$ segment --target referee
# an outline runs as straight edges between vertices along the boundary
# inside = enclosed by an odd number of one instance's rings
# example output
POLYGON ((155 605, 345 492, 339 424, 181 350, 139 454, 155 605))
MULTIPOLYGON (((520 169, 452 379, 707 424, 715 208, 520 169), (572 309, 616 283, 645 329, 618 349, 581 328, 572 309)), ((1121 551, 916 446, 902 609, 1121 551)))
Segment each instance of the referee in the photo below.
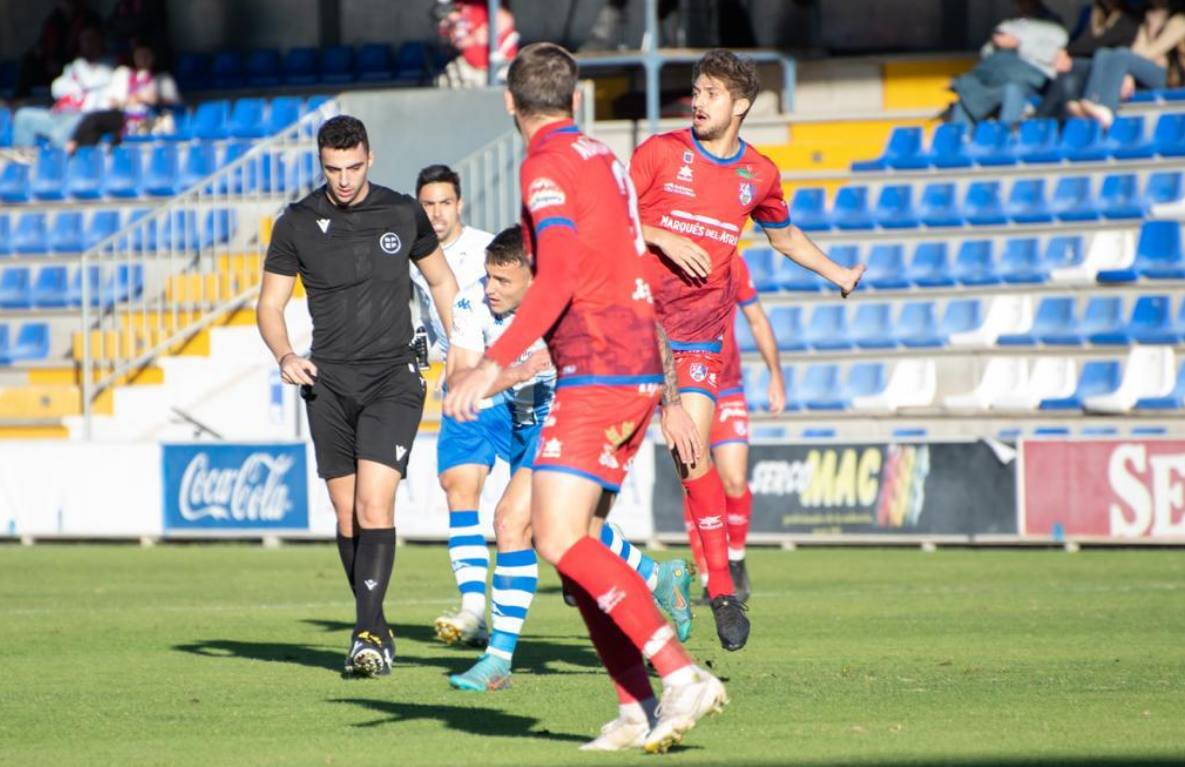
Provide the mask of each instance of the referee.
POLYGON ((394 564, 394 504, 398 483, 405 473, 422 412, 425 388, 411 345, 410 262, 421 271, 446 329, 451 326, 451 309, 458 287, 428 218, 417 200, 366 180, 373 158, 363 122, 347 115, 325 121, 318 134, 318 152, 326 184, 287 208, 275 224, 265 263, 257 316, 260 334, 279 364, 283 381, 302 386, 319 474, 325 480, 336 513, 338 550, 356 600, 356 622, 345 666, 346 675, 375 676, 389 674, 394 654, 394 638, 383 613, 383 602, 394 564), (284 315, 298 273, 304 283, 314 327, 310 360, 298 355, 291 346, 284 315))

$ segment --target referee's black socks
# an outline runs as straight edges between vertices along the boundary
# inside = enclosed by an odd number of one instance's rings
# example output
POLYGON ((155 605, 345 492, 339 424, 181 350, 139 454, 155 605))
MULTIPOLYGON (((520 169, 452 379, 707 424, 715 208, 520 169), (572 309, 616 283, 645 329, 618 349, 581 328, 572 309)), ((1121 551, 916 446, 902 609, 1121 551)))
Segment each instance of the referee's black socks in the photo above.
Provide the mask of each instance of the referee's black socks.
POLYGON ((387 627, 383 613, 383 603, 393 569, 395 554, 396 530, 392 528, 355 529, 358 543, 354 561, 354 586, 356 602, 356 631, 373 631, 384 637, 387 627))
POLYGON ((352 591, 356 593, 354 573, 354 568, 355 558, 358 542, 357 537, 344 537, 339 530, 336 539, 340 559, 352 591))

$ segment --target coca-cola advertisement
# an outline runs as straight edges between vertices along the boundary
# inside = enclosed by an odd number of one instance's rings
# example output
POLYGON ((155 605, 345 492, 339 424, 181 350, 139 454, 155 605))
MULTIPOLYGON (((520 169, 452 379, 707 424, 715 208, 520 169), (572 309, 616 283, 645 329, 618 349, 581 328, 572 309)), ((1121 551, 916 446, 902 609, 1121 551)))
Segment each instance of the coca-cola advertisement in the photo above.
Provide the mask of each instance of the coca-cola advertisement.
POLYGON ((1036 441, 1023 443, 1023 534, 1040 538, 1097 538, 1113 540, 1185 541, 1185 440, 1087 440, 1083 441, 1036 441))
POLYGON ((204 443, 200 444, 166 444, 162 446, 164 527, 166 532, 206 530, 307 530, 309 526, 308 505, 308 477, 306 447, 303 443, 283 444, 235 444, 204 443))

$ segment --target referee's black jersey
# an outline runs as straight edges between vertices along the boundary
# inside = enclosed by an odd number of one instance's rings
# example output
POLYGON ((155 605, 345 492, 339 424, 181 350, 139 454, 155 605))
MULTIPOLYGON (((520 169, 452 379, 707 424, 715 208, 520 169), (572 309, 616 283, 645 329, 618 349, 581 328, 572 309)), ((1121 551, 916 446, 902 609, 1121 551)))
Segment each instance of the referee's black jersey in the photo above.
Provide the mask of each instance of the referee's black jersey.
POLYGON ((307 292, 313 324, 312 358, 325 361, 354 363, 408 360, 412 355, 409 346, 413 332, 410 314, 410 261, 426 257, 438 247, 438 239, 420 204, 411 197, 372 183, 366 198, 357 205, 343 208, 330 203, 324 186, 289 207, 275 223, 264 267, 266 271, 287 276, 300 275, 307 292))

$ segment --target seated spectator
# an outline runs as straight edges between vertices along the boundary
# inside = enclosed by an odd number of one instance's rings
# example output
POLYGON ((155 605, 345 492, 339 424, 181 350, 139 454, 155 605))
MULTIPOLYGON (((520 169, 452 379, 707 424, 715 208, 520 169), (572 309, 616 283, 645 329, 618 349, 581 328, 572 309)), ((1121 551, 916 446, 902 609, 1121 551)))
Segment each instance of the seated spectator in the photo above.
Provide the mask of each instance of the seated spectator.
POLYGON ((1067 112, 1073 115, 1091 117, 1107 129, 1111 126, 1121 98, 1130 97, 1136 85, 1152 89, 1163 88, 1169 84, 1170 64, 1174 65, 1174 79, 1179 80, 1179 61, 1177 49, 1185 42, 1185 3, 1180 0, 1151 0, 1135 40, 1130 48, 1102 48, 1094 54, 1083 98, 1067 103, 1067 112))
POLYGON ((1067 31, 1052 16, 1042 3, 1031 0, 1016 2, 1021 16, 1003 22, 997 26, 990 42, 984 46, 981 60, 974 69, 951 82, 959 100, 950 107, 950 120, 957 122, 978 122, 998 112, 998 119, 1010 125, 1015 125, 1023 118, 1029 99, 1038 94, 1056 73, 1056 63, 1067 42, 1067 31))
POLYGON ((102 60, 102 33, 98 28, 90 27, 80 35, 80 56, 68 65, 62 73, 51 85, 51 93, 55 101, 52 108, 34 107, 23 107, 17 110, 13 119, 13 145, 20 147, 33 146, 39 137, 56 147, 64 146, 86 113, 104 109, 108 106, 108 89, 112 76, 112 68, 102 60))
POLYGON ((518 34, 515 30, 513 14, 500 6, 496 17, 498 45, 493 63, 490 61, 489 40, 488 7, 486 0, 458 0, 454 2, 439 0, 441 20, 437 31, 459 52, 458 56, 448 63, 438 79, 438 85, 456 88, 485 87, 488 83, 488 74, 492 65, 499 82, 504 82, 509 63, 517 53, 518 34))
POLYGON ((1047 88, 1043 99, 1036 111, 1036 117, 1063 119, 1068 102, 1079 99, 1084 93, 1093 55, 1100 49, 1127 47, 1133 44, 1140 26, 1140 18, 1126 0, 1095 0, 1084 11, 1084 17, 1078 30, 1057 63, 1058 74, 1047 88))
POLYGON ((154 50, 146 44, 138 44, 133 51, 133 67, 119 67, 115 69, 108 90, 109 108, 87 114, 78 125, 71 140, 65 146, 72 155, 78 146, 96 145, 104 135, 111 135, 117 143, 121 135, 142 135, 158 132, 171 132, 159 124, 160 107, 174 105, 181 101, 174 79, 167 73, 157 71, 154 50))
POLYGON ((100 16, 88 7, 86 0, 59 0, 44 21, 35 44, 22 58, 13 95, 15 99, 26 99, 34 87, 48 85, 62 72, 64 65, 77 58, 80 52, 79 39, 84 29, 100 26, 100 16))

